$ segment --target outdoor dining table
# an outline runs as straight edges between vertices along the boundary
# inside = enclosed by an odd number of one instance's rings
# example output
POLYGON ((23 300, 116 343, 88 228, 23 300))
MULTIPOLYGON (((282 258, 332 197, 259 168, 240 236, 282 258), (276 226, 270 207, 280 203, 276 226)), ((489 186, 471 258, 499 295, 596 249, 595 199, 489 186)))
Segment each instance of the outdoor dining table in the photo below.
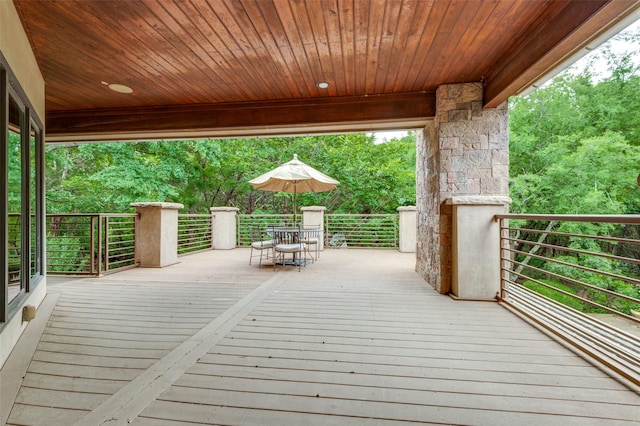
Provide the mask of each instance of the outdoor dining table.
POLYGON ((313 258, 308 259, 304 254, 307 251, 304 243, 305 238, 304 237, 306 230, 298 227, 275 227, 270 229, 273 235, 274 247, 274 251, 278 253, 278 246, 281 246, 281 253, 292 253, 292 259, 288 260, 284 259, 284 254, 281 262, 276 262, 274 258, 274 266, 276 264, 300 266, 305 266, 309 263, 313 263, 313 258), (297 256, 302 253, 302 257, 297 256))

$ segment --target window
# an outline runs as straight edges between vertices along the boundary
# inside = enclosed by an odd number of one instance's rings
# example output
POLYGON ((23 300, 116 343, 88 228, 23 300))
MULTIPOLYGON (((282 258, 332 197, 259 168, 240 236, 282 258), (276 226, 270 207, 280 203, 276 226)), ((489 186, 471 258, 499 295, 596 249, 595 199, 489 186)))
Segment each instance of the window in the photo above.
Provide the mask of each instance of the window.
POLYGON ((0 322, 6 322, 10 316, 19 310, 20 302, 41 279, 44 275, 44 182, 43 178, 44 158, 42 124, 33 111, 23 91, 17 83, 5 61, 0 54, 0 97, 2 101, 0 108, 0 168, 2 175, 0 182, 0 256, 3 256, 0 263, 0 272, 2 287, 0 294, 0 322))

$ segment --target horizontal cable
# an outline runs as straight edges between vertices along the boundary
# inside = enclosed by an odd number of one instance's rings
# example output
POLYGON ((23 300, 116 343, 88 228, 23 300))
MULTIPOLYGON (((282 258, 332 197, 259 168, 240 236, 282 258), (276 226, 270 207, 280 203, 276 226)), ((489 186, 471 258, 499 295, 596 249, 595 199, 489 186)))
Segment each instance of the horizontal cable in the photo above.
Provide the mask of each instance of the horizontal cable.
POLYGON ((532 253, 527 252, 511 248, 502 247, 502 249, 509 252, 519 254, 526 256, 553 263, 593 273, 617 279, 637 285, 640 285, 640 279, 637 279, 616 274, 587 267, 582 265, 574 264, 556 259, 551 257, 546 257, 532 253))

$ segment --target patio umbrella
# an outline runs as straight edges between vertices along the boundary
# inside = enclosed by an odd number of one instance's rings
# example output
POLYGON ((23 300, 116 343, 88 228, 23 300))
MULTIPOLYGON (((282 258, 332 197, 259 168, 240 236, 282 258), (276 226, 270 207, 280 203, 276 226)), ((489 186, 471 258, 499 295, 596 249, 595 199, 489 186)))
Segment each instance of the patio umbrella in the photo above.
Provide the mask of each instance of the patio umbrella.
POLYGON ((322 192, 334 189, 340 183, 332 178, 308 165, 298 160, 297 154, 294 154, 294 158, 290 161, 264 174, 249 181, 248 183, 257 189, 275 192, 285 192, 294 194, 294 222, 295 224, 296 202, 296 197, 298 193, 312 192, 322 192))

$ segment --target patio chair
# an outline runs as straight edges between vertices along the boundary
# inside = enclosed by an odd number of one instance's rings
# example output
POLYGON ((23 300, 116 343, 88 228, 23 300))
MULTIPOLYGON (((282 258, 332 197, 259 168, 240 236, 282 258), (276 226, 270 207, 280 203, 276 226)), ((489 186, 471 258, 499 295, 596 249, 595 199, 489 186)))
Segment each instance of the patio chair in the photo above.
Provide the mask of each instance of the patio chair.
MULTIPOLYGON (((266 259, 269 259, 269 253, 271 252, 273 258, 273 249, 274 245, 272 239, 265 239, 265 238, 262 226, 253 225, 249 225, 249 230, 251 245, 251 249, 249 265, 251 265, 254 255, 252 251, 257 250, 260 252, 259 268, 262 262, 263 254, 266 250, 266 259)), ((255 257, 257 257, 256 253, 255 257)))
POLYGON ((320 254, 319 250, 321 234, 321 225, 308 225, 302 227, 302 241, 306 246, 307 252, 313 260, 318 259, 320 254), (315 246, 315 253, 316 257, 314 259, 310 252, 310 246, 315 246))
POLYGON ((302 240, 301 235, 301 229, 297 228, 274 228, 273 231, 274 257, 274 271, 277 264, 298 266, 298 270, 300 271, 302 266, 306 266, 307 260, 304 255, 306 251, 306 246, 302 240), (290 261, 286 258, 288 254, 292 254, 292 259, 290 261))

